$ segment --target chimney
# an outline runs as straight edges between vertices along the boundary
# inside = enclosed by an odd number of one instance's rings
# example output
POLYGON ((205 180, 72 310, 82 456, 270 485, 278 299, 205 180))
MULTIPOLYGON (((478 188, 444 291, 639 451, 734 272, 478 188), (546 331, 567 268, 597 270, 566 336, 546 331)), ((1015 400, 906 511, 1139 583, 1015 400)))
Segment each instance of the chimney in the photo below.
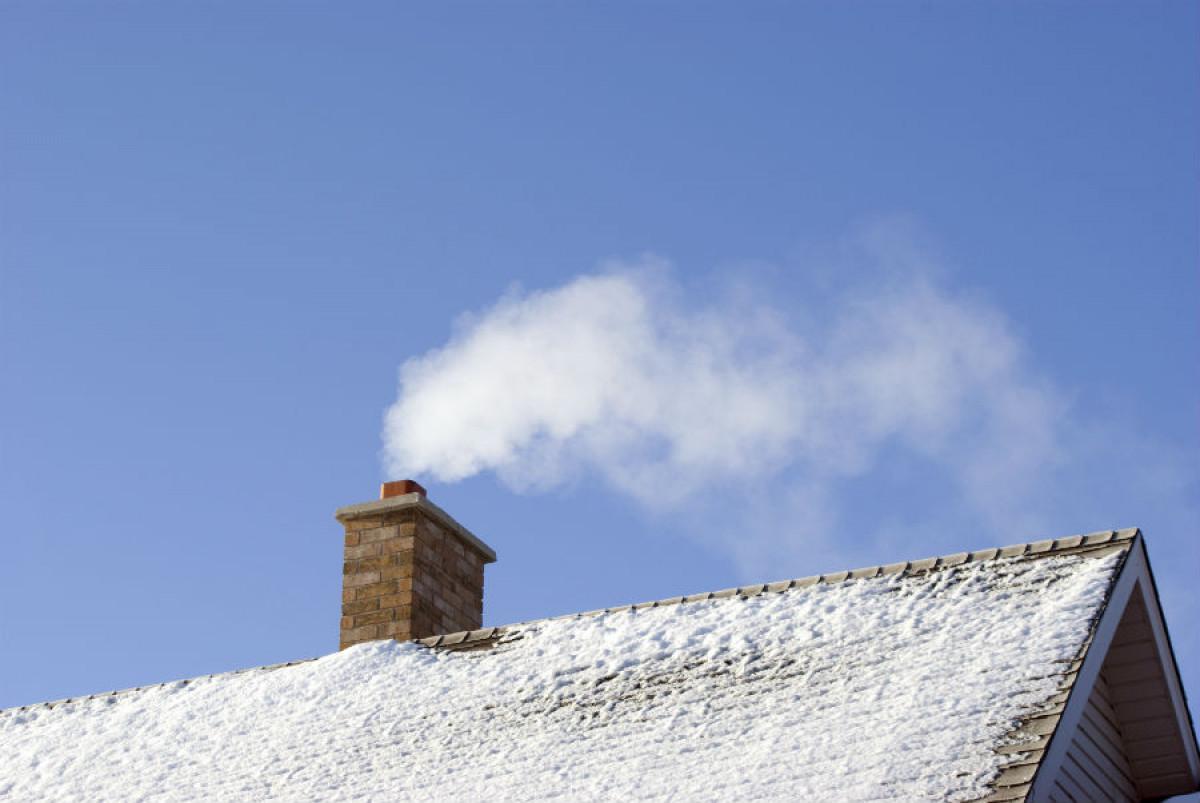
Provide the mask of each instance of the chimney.
POLYGON ((334 515, 345 528, 342 606, 339 649, 372 640, 391 638, 403 640, 481 628, 484 566, 497 560, 494 551, 426 498, 426 490, 413 480, 383 483, 379 500, 340 508, 334 515))

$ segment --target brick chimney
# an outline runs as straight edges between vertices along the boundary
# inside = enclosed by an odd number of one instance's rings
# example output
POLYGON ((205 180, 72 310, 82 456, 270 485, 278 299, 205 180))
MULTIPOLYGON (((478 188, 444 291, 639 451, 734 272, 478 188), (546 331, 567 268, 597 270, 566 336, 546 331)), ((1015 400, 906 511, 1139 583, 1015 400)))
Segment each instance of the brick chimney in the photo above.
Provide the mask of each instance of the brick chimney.
POLYGON ((412 480, 383 483, 380 500, 340 508, 335 514, 345 529, 344 567, 339 650, 366 641, 389 638, 405 640, 480 628, 482 624, 484 565, 497 560, 494 551, 426 498, 425 489, 412 480))

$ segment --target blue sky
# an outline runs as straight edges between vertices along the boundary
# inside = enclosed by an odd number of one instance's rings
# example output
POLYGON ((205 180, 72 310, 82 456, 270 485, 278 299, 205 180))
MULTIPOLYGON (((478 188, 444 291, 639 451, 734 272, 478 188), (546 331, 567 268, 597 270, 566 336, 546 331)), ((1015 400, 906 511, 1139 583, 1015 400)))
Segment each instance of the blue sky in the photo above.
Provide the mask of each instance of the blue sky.
POLYGON ((15 4, 0 9, 0 511, 0 707, 322 654, 336 648, 341 542, 333 508, 374 497, 379 481, 410 467, 436 500, 500 553, 488 576, 485 619, 492 624, 842 568, 1113 527, 1143 526, 1188 686, 1200 698, 1197 517, 1200 98, 1197 6, 1184 2, 1112 5, 1048 3, 510 5, 506 8, 378 4, 15 4), (580 374, 540 395, 529 390, 567 370, 580 374), (384 443, 384 417, 391 408, 406 424, 384 443), (462 420, 498 441, 487 455, 462 420), (615 353, 609 374, 590 370, 615 353))

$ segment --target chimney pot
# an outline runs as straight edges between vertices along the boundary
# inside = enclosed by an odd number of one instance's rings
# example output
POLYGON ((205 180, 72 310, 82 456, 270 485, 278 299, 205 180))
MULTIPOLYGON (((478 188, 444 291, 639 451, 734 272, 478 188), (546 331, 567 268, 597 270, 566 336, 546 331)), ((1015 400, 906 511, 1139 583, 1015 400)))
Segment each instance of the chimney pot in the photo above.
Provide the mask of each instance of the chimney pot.
POLYGON ((381 485, 380 494, 380 499, 383 499, 415 493, 419 494, 423 498, 427 496, 426 489, 414 480, 408 479, 386 482, 381 485))

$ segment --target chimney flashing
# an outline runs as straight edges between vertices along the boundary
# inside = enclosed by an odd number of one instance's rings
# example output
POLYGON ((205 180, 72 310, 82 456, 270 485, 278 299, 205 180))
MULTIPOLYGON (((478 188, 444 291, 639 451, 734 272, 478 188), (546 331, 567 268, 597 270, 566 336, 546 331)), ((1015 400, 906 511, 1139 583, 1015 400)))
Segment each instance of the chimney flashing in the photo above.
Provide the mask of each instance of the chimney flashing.
POLYGON ((415 492, 342 507, 335 511, 335 518, 343 524, 356 519, 378 516, 409 508, 418 509, 442 525, 452 530, 464 541, 475 549, 484 559, 484 563, 493 563, 498 559, 494 550, 478 538, 443 510, 420 493, 415 492))

